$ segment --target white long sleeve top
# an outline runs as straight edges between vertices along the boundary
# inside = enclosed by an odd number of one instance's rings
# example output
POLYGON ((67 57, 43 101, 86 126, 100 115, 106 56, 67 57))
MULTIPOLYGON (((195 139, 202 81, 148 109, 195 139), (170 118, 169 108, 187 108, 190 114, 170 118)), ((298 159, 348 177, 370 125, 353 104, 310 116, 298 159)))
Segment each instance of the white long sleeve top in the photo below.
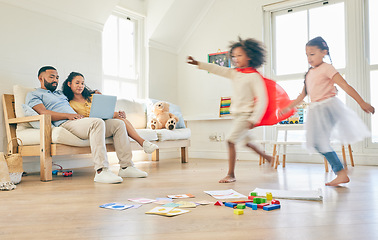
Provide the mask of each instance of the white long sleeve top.
POLYGON ((251 122, 251 123, 256 124, 260 122, 265 113, 268 103, 267 91, 265 83, 261 76, 257 73, 241 73, 235 69, 224 67, 219 66, 215 64, 206 63, 202 62, 198 62, 199 69, 205 70, 211 73, 230 79, 232 82, 233 89, 233 93, 231 99, 231 104, 230 111, 233 113, 251 113, 251 117, 247 120, 251 122))

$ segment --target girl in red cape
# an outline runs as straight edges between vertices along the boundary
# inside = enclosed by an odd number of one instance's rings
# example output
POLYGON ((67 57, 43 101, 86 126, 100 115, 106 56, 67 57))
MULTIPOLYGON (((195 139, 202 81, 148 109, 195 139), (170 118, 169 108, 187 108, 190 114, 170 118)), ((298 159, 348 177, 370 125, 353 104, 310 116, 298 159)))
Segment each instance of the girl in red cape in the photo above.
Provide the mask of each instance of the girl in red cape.
POLYGON ((236 153, 235 144, 241 141, 250 148, 267 160, 272 167, 273 161, 272 156, 268 155, 256 145, 251 142, 250 129, 258 126, 275 124, 291 115, 293 111, 289 112, 284 115, 277 115, 280 110, 277 104, 277 92, 281 94, 279 98, 285 97, 280 106, 287 106, 290 102, 286 93, 272 80, 265 79, 256 71, 265 61, 265 49, 262 43, 256 40, 251 38, 243 40, 239 36, 239 41, 231 43, 229 52, 232 58, 233 64, 237 67, 233 69, 212 64, 197 61, 189 55, 187 63, 196 65, 201 69, 228 78, 232 81, 233 89, 231 111, 233 118, 233 124, 229 135, 227 139, 229 154, 229 166, 227 175, 218 182, 223 183, 228 183, 236 181, 235 174, 236 153))

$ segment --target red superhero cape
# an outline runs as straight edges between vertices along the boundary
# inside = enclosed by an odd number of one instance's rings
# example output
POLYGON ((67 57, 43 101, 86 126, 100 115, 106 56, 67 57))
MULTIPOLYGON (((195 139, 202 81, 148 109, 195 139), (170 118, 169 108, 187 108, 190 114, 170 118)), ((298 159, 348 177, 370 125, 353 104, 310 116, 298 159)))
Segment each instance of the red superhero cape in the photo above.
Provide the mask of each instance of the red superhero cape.
POLYGON ((260 74, 257 70, 251 67, 247 68, 237 68, 236 70, 243 73, 258 73, 263 79, 265 83, 268 95, 268 103, 266 111, 263 117, 259 123, 255 125, 255 127, 260 126, 269 125, 273 125, 278 123, 286 119, 292 115, 296 112, 295 107, 288 112, 282 115, 279 115, 279 111, 288 106, 291 102, 287 94, 283 88, 278 84, 274 81, 266 78, 260 74))

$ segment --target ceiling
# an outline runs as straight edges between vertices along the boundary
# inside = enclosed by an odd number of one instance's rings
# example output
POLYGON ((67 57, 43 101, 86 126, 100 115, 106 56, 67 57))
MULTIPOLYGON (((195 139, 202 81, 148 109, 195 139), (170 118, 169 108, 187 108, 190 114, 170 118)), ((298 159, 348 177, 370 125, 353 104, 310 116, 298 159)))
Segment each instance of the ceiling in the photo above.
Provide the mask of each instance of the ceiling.
POLYGON ((14 1, 4 0, 0 0, 1 2, 61 19, 65 21, 69 21, 90 26, 101 31, 108 17, 117 5, 121 6, 139 14, 147 17, 146 26, 148 41, 151 43, 167 49, 173 52, 178 52, 190 35, 198 25, 215 0, 95 0, 18 0, 14 1), (148 21, 150 17, 154 22, 148 21))

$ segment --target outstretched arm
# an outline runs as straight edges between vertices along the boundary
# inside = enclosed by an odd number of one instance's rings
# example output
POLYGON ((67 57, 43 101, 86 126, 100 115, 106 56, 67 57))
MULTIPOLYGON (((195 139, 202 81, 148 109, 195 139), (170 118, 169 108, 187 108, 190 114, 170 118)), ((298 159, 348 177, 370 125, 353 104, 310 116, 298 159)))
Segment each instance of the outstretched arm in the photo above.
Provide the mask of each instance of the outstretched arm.
POLYGON ((359 104, 363 111, 367 112, 365 113, 370 113, 374 114, 375 110, 374 107, 369 104, 370 103, 365 102, 355 89, 347 83, 343 77, 338 73, 337 74, 336 73, 332 79, 337 85, 338 85, 350 96, 359 104))
POLYGON ((187 61, 187 63, 194 65, 197 65, 201 70, 205 70, 209 72, 223 77, 232 79, 233 73, 234 75, 234 70, 233 70, 230 68, 217 65, 218 64, 200 62, 195 60, 192 56, 188 56, 187 61))
POLYGON ((279 112, 280 115, 282 115, 288 112, 293 108, 303 101, 303 100, 306 96, 307 95, 305 89, 305 87, 303 87, 301 94, 286 107, 279 112))
POLYGON ((188 56, 187 64, 188 63, 194 65, 198 65, 198 61, 195 60, 192 56, 188 56))

